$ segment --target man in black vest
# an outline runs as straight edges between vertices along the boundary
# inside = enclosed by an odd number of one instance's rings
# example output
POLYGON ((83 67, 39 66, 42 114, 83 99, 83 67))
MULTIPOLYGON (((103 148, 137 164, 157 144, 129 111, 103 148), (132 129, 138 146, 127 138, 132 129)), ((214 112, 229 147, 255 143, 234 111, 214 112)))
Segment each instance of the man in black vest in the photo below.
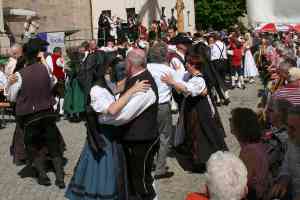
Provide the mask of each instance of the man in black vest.
POLYGON ((21 127, 24 129, 24 142, 29 162, 31 164, 35 167, 38 173, 38 183, 47 186, 51 184, 50 180, 45 171, 43 164, 44 159, 34 155, 35 153, 34 145, 36 140, 41 137, 42 133, 44 139, 54 166, 56 175, 56 179, 55 183, 60 189, 65 187, 64 179, 63 164, 59 143, 59 133, 55 123, 56 121, 56 115, 53 111, 54 100, 52 93, 52 88, 54 83, 50 74, 46 66, 41 63, 43 56, 42 50, 43 46, 47 44, 38 39, 32 39, 25 45, 25 50, 26 66, 14 75, 16 79, 15 87, 16 101, 16 118, 21 127))
POLYGON ((158 103, 158 89, 152 76, 146 68, 146 55, 143 50, 135 49, 129 52, 126 59, 126 69, 128 78, 125 85, 125 91, 135 84, 139 80, 148 80, 151 87, 155 94, 156 98, 156 102, 146 109, 142 114, 126 125, 122 127, 125 132, 122 139, 122 142, 124 149, 127 162, 128 176, 129 200, 153 200, 156 195, 153 186, 153 180, 151 173, 154 157, 158 147, 158 129, 157 125, 158 103))

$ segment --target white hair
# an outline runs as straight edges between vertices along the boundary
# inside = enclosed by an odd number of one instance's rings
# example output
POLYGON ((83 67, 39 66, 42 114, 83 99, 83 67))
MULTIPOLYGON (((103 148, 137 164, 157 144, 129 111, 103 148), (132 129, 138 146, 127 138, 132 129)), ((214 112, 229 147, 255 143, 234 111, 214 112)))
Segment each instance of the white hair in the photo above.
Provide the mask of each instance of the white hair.
POLYGON ((125 59, 129 60, 134 67, 141 67, 145 68, 147 64, 147 60, 145 52, 141 50, 136 49, 132 49, 134 50, 129 51, 127 55, 127 58, 125 59))
POLYGON ((218 151, 211 156, 207 163, 207 184, 209 192, 210 198, 212 200, 241 200, 245 194, 245 190, 247 186, 247 169, 241 160, 233 154, 229 152, 224 152, 218 151))
POLYGON ((293 82, 299 80, 300 80, 300 69, 295 67, 291 67, 289 70, 289 76, 288 80, 289 82, 293 82))

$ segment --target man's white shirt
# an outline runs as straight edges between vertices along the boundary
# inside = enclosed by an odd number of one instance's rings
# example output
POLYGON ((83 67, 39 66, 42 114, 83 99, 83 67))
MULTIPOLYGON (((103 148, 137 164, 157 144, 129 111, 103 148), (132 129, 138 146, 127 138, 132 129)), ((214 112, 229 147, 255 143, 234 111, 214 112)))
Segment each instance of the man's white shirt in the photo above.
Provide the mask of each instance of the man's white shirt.
POLYGON ((211 50, 211 59, 212 61, 222 59, 227 59, 227 49, 226 45, 222 42, 220 41, 216 41, 215 44, 212 45, 211 50))
POLYGON ((159 104, 166 103, 171 101, 172 93, 172 87, 165 83, 161 81, 161 77, 165 75, 170 74, 176 82, 182 82, 182 80, 176 71, 167 65, 165 64, 151 63, 147 65, 147 66, 148 71, 150 72, 154 79, 158 88, 159 102, 159 104))

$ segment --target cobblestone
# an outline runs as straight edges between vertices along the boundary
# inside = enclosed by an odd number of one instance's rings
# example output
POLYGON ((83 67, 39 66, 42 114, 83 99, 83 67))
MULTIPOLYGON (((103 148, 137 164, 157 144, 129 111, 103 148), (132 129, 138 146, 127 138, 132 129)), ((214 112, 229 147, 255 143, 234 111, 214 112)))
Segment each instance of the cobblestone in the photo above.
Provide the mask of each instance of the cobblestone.
MULTIPOLYGON (((64 197, 64 190, 60 190, 53 185, 49 187, 44 187, 37 184, 35 180, 28 178, 23 179, 18 176, 18 172, 24 167, 17 167, 12 164, 12 158, 10 157, 9 148, 12 139, 14 127, 14 123, 9 123, 5 129, 0 130, 0 200, 66 200, 64 197)), ((176 173, 173 178, 158 181, 156 185, 159 189, 159 194, 160 200, 183 200, 188 192, 199 191, 203 185, 205 180, 204 175, 195 174, 184 172, 173 158, 169 158, 168 162, 170 169, 176 173)), ((66 182, 69 182, 73 172, 73 169, 76 164, 85 141, 85 129, 82 123, 78 124, 72 124, 66 121, 62 121, 57 124, 62 133, 67 144, 67 150, 64 156, 69 159, 66 168, 66 182)), ((249 84, 246 90, 235 90, 231 92, 232 103, 227 107, 222 107, 219 109, 227 134, 226 141, 231 151, 238 153, 239 151, 239 146, 235 138, 230 133, 228 119, 231 109, 237 107, 245 107, 254 108, 257 101, 257 90, 259 86, 249 84)), ((53 184, 55 178, 53 173, 48 173, 53 184)))

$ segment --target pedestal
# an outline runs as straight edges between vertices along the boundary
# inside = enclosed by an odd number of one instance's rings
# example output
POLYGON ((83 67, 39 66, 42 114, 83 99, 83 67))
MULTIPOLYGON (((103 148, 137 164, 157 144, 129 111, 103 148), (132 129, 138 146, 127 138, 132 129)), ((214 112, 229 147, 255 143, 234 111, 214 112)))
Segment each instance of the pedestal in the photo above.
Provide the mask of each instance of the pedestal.
POLYGON ((3 55, 8 55, 8 51, 10 47, 10 43, 9 39, 6 34, 0 34, 0 54, 3 55))

